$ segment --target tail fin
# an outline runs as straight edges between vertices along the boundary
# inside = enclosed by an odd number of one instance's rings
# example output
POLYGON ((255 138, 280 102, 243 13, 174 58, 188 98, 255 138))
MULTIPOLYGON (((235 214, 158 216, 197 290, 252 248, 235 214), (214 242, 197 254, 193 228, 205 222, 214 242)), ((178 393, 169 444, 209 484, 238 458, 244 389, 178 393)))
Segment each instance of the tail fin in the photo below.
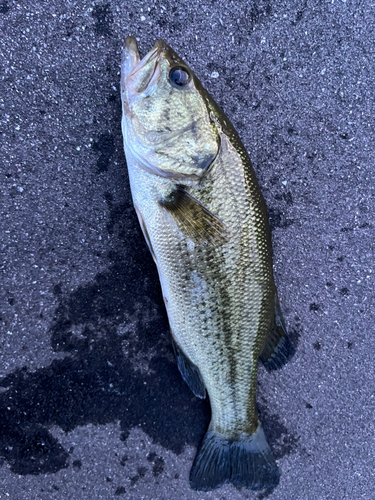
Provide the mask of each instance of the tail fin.
POLYGON ((259 422, 257 430, 252 435, 242 434, 238 440, 229 439, 213 430, 207 432, 199 449, 190 473, 190 482, 192 489, 206 491, 217 488, 227 482, 232 482, 235 486, 258 490, 275 487, 279 481, 279 473, 274 458, 266 440, 262 427, 259 422))

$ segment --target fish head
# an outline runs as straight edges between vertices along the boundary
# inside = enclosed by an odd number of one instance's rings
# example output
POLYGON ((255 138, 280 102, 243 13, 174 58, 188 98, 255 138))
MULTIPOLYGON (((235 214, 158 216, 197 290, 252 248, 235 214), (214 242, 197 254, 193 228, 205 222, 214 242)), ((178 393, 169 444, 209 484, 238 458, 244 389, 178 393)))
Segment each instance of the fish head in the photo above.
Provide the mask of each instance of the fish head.
POLYGON ((174 179, 200 179, 216 158, 220 145, 220 136, 215 121, 211 116, 205 91, 192 71, 176 53, 162 40, 158 40, 145 57, 140 59, 136 40, 132 37, 127 37, 123 51, 121 69, 121 92, 123 116, 122 124, 126 156, 130 155, 137 165, 153 174, 174 179))

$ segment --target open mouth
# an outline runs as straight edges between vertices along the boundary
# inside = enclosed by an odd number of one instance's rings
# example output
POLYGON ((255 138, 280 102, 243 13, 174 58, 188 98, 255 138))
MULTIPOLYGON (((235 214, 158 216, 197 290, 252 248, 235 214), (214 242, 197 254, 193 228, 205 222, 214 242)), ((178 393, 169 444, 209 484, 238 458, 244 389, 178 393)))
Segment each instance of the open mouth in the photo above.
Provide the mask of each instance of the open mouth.
POLYGON ((155 83, 160 75, 160 67, 159 63, 162 52, 166 49, 166 44, 162 40, 158 40, 150 51, 146 55, 143 59, 140 59, 137 43, 135 37, 126 37, 125 46, 122 54, 121 71, 121 86, 122 92, 128 91, 132 94, 139 94, 145 91, 155 83))

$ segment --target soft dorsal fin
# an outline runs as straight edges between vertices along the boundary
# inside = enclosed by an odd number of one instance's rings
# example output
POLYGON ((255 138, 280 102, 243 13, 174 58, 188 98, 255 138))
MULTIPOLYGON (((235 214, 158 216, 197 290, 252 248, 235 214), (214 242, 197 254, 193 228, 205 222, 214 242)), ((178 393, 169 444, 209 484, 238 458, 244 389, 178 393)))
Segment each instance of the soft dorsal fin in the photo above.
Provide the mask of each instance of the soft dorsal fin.
POLYGON ((294 355, 295 349, 288 338, 282 317, 279 302, 277 296, 275 298, 275 317, 274 324, 270 331, 265 345, 259 358, 263 363, 266 369, 270 371, 280 368, 294 355))
POLYGON ((174 339, 172 334, 172 343, 175 354, 177 361, 177 365, 181 374, 183 379, 189 387, 194 394, 196 396, 203 399, 206 397, 206 390, 201 376, 198 367, 191 362, 187 357, 174 339))
POLYGON ((227 242, 227 231, 222 221, 220 220, 186 190, 184 186, 177 184, 175 188, 167 199, 160 200, 159 204, 167 210, 171 214, 181 231, 195 243, 200 243, 206 241, 214 246, 227 242))

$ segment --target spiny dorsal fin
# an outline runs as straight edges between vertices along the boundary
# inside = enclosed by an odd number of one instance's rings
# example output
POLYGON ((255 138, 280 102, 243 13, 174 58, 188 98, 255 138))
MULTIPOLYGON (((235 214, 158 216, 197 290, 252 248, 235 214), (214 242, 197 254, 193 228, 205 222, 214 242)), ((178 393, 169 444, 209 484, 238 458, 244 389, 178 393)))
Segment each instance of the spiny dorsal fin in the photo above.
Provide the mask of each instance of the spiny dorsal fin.
POLYGON ((214 246, 227 242, 227 232, 224 224, 195 198, 186 191, 185 187, 181 185, 177 185, 175 189, 167 199, 160 200, 159 204, 167 210, 172 216, 176 222, 180 230, 195 243, 200 243, 206 241, 214 246))
POLYGON ((172 334, 172 343, 175 354, 177 361, 177 365, 181 374, 183 379, 189 387, 194 394, 196 396, 203 399, 206 397, 206 390, 198 368, 189 360, 182 350, 178 345, 174 339, 172 334))

